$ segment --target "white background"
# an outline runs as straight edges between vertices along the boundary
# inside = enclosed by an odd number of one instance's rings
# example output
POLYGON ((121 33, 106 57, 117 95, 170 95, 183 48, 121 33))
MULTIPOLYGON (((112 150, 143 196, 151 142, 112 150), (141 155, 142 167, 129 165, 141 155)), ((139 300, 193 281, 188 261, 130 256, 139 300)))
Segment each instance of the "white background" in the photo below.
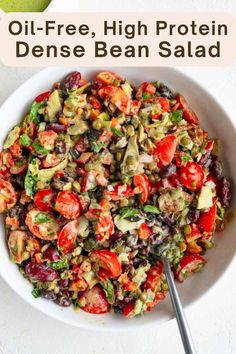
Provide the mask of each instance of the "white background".
MULTIPOLYGON (((147 354, 181 354, 183 351, 175 319, 161 326, 138 330, 132 332, 116 333, 86 332, 55 321, 38 312, 23 301, 0 278, 0 354, 42 354, 62 354, 66 353, 73 354, 147 354)), ((208 293, 205 297, 187 311, 187 316, 198 354, 221 354, 236 353, 236 294, 235 275, 236 263, 235 259, 223 278, 212 291, 208 293)), ((98 11, 164 11, 168 10, 177 11, 228 11, 236 16, 236 0, 207 0, 203 1, 187 0, 155 0, 111 1, 99 0, 82 1, 68 0, 57 0, 63 5, 67 4, 69 10, 76 7, 85 11, 93 10, 98 11)), ((232 119, 236 119, 235 105, 236 91, 236 63, 230 67, 212 68, 182 68, 200 83, 212 92, 227 110, 232 119)), ((7 98, 12 91, 39 69, 17 69, 0 66, 0 104, 7 98)))

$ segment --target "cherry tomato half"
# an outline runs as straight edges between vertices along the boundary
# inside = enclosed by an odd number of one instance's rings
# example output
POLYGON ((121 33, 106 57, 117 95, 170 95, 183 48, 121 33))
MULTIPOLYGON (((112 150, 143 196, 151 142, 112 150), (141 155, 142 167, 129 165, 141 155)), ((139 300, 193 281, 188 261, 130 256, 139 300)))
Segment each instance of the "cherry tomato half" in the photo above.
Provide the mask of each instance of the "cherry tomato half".
POLYGON ((203 210, 200 214, 200 216, 197 222, 197 224, 200 230, 204 231, 202 232, 212 233, 215 225, 216 217, 217 210, 216 203, 214 203, 211 208, 207 211, 203 212, 203 210))
POLYGON ((196 224, 192 224, 190 225, 189 225, 191 229, 191 233, 185 233, 185 238, 186 242, 191 242, 196 240, 201 237, 202 237, 202 234, 199 229, 197 225, 196 224))
POLYGON ((175 136, 173 135, 170 135, 166 136, 156 143, 155 147, 153 152, 157 159, 158 167, 162 168, 169 165, 172 161, 174 157, 176 149, 177 144, 177 140, 175 136))
POLYGON ((124 306, 123 311, 124 316, 129 318, 133 317, 134 314, 135 302, 133 301, 124 306))
POLYGON ((77 232, 78 222, 77 220, 73 220, 66 224, 62 229, 59 234, 57 244, 58 248, 60 249, 62 254, 66 254, 74 245, 77 237, 77 232))
POLYGON ((45 92, 44 92, 40 94, 35 98, 35 102, 39 103, 44 101, 48 100, 50 95, 51 95, 51 91, 47 91, 45 92))
POLYGON ((151 95, 155 94, 156 90, 155 86, 154 86, 151 84, 147 82, 143 82, 138 88, 136 94, 136 98, 137 100, 141 100, 143 97, 143 93, 145 93, 151 95))
POLYGON ((101 88, 98 92, 99 96, 103 99, 108 98, 112 104, 114 104, 121 112, 126 113, 128 114, 130 111, 130 99, 122 89, 122 88, 114 86, 109 85, 101 88))
POLYGON ((176 99, 179 104, 179 109, 183 109, 184 110, 183 115, 183 117, 188 123, 197 125, 199 124, 199 120, 197 116, 194 112, 189 109, 188 104, 185 98, 181 95, 177 95, 176 98, 176 99))
POLYGON ((24 260, 28 258, 29 256, 24 257, 24 256, 26 253, 26 241, 28 237, 27 233, 23 231, 17 230, 13 231, 12 231, 9 237, 8 241, 8 245, 11 256, 11 259, 16 263, 21 264, 24 260))
POLYGON ((104 292, 101 286, 100 285, 96 285, 90 289, 87 290, 80 294, 79 301, 81 305, 81 308, 83 311, 95 314, 103 314, 109 312, 110 306, 107 300, 104 292))
POLYGON ((96 81, 102 82, 103 84, 108 85, 119 86, 121 78, 119 75, 113 72, 109 71, 104 71, 106 72, 100 72, 96 77, 96 81))
POLYGON ((204 178, 204 172, 202 168, 198 163, 190 161, 187 162, 187 163, 181 166, 180 171, 179 178, 181 183, 187 188, 192 191, 199 190, 202 186, 204 178))
POLYGON ((175 276, 178 281, 182 282, 194 272, 196 272, 201 271, 201 270, 206 263, 206 260, 200 256, 198 255, 184 255, 181 259, 178 267, 176 273, 175 271, 175 276))
POLYGON ((15 191, 11 183, 1 178, 0 179, 0 213, 4 212, 13 207, 16 203, 17 199, 15 191))
POLYGON ((61 191, 63 192, 59 192, 56 199, 55 208, 61 215, 68 219, 73 219, 77 218, 80 214, 80 205, 79 200, 77 194, 71 191, 61 191))
POLYGON ((122 270, 120 261, 119 260, 117 256, 114 252, 104 249, 102 250, 97 250, 90 253, 90 260, 93 262, 97 262, 100 267, 105 269, 106 271, 107 277, 112 278, 118 278, 120 275, 122 270))
POLYGON ((149 238, 152 234, 153 233, 151 229, 147 224, 144 223, 139 227, 138 232, 138 236, 141 240, 145 240, 149 238))
POLYGON ((44 189, 37 192, 34 197, 34 202, 37 208, 42 211, 52 211, 53 209, 53 204, 55 197, 56 192, 50 189, 44 189))
POLYGON ((105 196, 112 200, 120 200, 126 197, 132 196, 134 194, 133 189, 131 186, 132 185, 119 183, 114 186, 113 185, 113 190, 106 190, 104 193, 105 196))
POLYGON ((96 231, 103 239, 103 237, 107 239, 114 233, 114 225, 112 217, 109 215, 100 215, 98 221, 96 224, 96 231))
POLYGON ((165 294, 162 292, 158 292, 155 294, 155 298, 154 301, 150 302, 149 302, 145 305, 147 305, 147 307, 146 311, 151 311, 153 308, 154 307, 162 300, 165 298, 165 294))
POLYGON ((146 290, 150 289, 154 292, 156 292, 158 288, 160 281, 161 274, 163 273, 163 267, 162 263, 159 263, 155 266, 151 267, 147 273, 147 277, 145 282, 144 285, 144 289, 146 290))
POLYGON ((25 222, 29 229, 34 235, 43 240, 53 240, 57 239, 57 233, 59 230, 59 226, 57 221, 52 214, 46 213, 41 212, 39 209, 33 208, 27 213, 25 222))
POLYGON ((151 189, 150 183, 148 177, 143 173, 141 174, 139 174, 134 177, 133 182, 135 186, 140 188, 141 192, 141 199, 142 203, 145 203, 150 195, 151 189))

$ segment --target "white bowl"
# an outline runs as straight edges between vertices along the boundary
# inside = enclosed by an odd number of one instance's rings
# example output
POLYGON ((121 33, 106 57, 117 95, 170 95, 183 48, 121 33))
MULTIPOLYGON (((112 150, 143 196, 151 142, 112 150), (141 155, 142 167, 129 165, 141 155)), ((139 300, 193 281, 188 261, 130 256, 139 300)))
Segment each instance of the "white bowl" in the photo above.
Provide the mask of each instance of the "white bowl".
MULTIPOLYGON (((131 83, 138 84, 144 81, 160 80, 173 89, 183 94, 189 102, 191 107, 196 111, 200 118, 202 126, 206 128, 212 136, 220 138, 223 144, 224 158, 228 174, 235 183, 236 179, 236 127, 214 98, 190 78, 181 72, 170 68, 110 68, 110 70, 117 71, 120 75, 129 79, 131 83)), ((132 329, 142 325, 159 324, 169 320, 173 315, 169 297, 160 304, 151 312, 141 317, 130 320, 114 314, 98 315, 93 315, 80 311, 75 311, 71 308, 62 308, 52 302, 40 298, 36 299, 31 295, 32 285, 20 274, 16 265, 10 262, 5 240, 4 220, 1 216, 0 231, 0 274, 5 280, 20 296, 37 309, 52 317, 61 321, 81 328, 101 330, 111 330, 132 329)), ((233 258, 235 251, 235 241, 236 219, 221 233, 215 237, 215 247, 206 253, 207 265, 202 273, 196 274, 183 284, 177 284, 182 301, 185 307, 193 303, 209 290, 219 279, 224 273, 233 258)), ((6 101, 0 109, 0 119, 1 123, 0 136, 0 147, 2 145, 7 133, 12 127, 20 122, 29 108, 33 98, 41 92, 48 90, 53 83, 61 79, 69 72, 78 68, 49 68, 38 73, 18 88, 6 101)), ((98 69, 81 68, 82 75, 88 78, 93 78, 98 69)), ((231 205, 236 205, 235 197, 231 205)))

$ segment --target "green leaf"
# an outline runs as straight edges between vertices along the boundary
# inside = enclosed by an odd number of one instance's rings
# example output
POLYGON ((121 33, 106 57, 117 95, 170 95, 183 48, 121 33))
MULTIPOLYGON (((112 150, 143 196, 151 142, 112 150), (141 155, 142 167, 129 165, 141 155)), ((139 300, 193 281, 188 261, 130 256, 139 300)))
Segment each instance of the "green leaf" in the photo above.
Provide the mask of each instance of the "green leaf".
POLYGON ((110 304, 114 304, 115 300, 115 296, 114 289, 112 282, 108 279, 104 282, 100 282, 100 283, 103 288, 105 292, 106 296, 107 299, 110 304))
POLYGON ((111 128, 111 132, 115 135, 119 137, 123 137, 124 136, 123 132, 119 129, 115 128, 111 128))
POLYGON ((36 298, 40 297, 40 290, 36 287, 34 287, 34 288, 31 293, 32 293, 33 297, 36 298))
POLYGON ((48 266, 49 266, 55 270, 60 270, 67 267, 68 263, 68 261, 66 260, 59 260, 61 261, 51 262, 47 262, 48 266))
POLYGON ((191 156, 187 155, 179 155, 179 157, 181 161, 182 163, 183 161, 183 163, 187 161, 192 160, 191 156))
POLYGON ((48 214, 42 212, 38 213, 35 217, 35 219, 36 223, 41 224, 45 223, 49 221, 50 221, 50 216, 48 214))
POLYGON ((42 146, 38 140, 35 140, 33 144, 32 145, 32 146, 34 149, 36 153, 37 154, 42 155, 46 155, 50 152, 42 146))
POLYGON ((146 99, 150 98, 151 95, 149 93, 145 92, 143 92, 142 95, 142 99, 146 99))
POLYGON ((27 196, 33 196, 35 192, 36 184, 38 180, 38 178, 37 177, 32 175, 32 173, 28 170, 25 177, 24 183, 24 187, 27 196))
POLYGON ((90 148, 91 146, 91 150, 94 152, 99 152, 105 145, 105 143, 103 142, 98 143, 94 142, 92 142, 90 148))
POLYGON ((41 107, 45 105, 45 101, 44 101, 37 103, 38 102, 34 102, 31 107, 30 114, 30 120, 36 123, 37 124, 41 123, 40 122, 39 116, 38 112, 41 107))
POLYGON ((160 212, 160 211, 157 207, 150 205, 145 205, 143 209, 144 209, 144 211, 148 213, 152 213, 159 214, 160 212))
POLYGON ((120 217, 123 218, 127 218, 135 216, 138 216, 139 214, 139 210, 134 208, 129 207, 125 207, 121 209, 121 213, 120 217))
POLYGON ((182 119, 183 114, 183 110, 182 109, 180 110, 176 110, 173 112, 171 114, 170 118, 173 123, 179 123, 182 119))
POLYGON ((29 146, 31 144, 31 140, 29 136, 26 134, 24 134, 20 136, 19 141, 20 145, 25 146, 29 146))

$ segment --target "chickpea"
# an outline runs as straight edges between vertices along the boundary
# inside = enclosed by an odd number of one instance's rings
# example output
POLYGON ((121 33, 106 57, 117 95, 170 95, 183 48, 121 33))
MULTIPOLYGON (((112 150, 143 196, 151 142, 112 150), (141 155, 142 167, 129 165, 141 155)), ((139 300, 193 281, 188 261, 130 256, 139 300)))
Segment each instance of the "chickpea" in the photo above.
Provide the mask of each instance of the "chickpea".
POLYGON ((91 269, 91 264, 88 260, 84 260, 81 265, 81 270, 84 272, 89 272, 91 269))
POLYGON ((92 125, 94 129, 98 130, 102 129, 102 122, 98 119, 97 119, 93 121, 92 125))
POLYGON ((129 200, 127 198, 123 198, 120 202, 119 205, 120 203, 120 207, 124 207, 129 205, 129 200))

